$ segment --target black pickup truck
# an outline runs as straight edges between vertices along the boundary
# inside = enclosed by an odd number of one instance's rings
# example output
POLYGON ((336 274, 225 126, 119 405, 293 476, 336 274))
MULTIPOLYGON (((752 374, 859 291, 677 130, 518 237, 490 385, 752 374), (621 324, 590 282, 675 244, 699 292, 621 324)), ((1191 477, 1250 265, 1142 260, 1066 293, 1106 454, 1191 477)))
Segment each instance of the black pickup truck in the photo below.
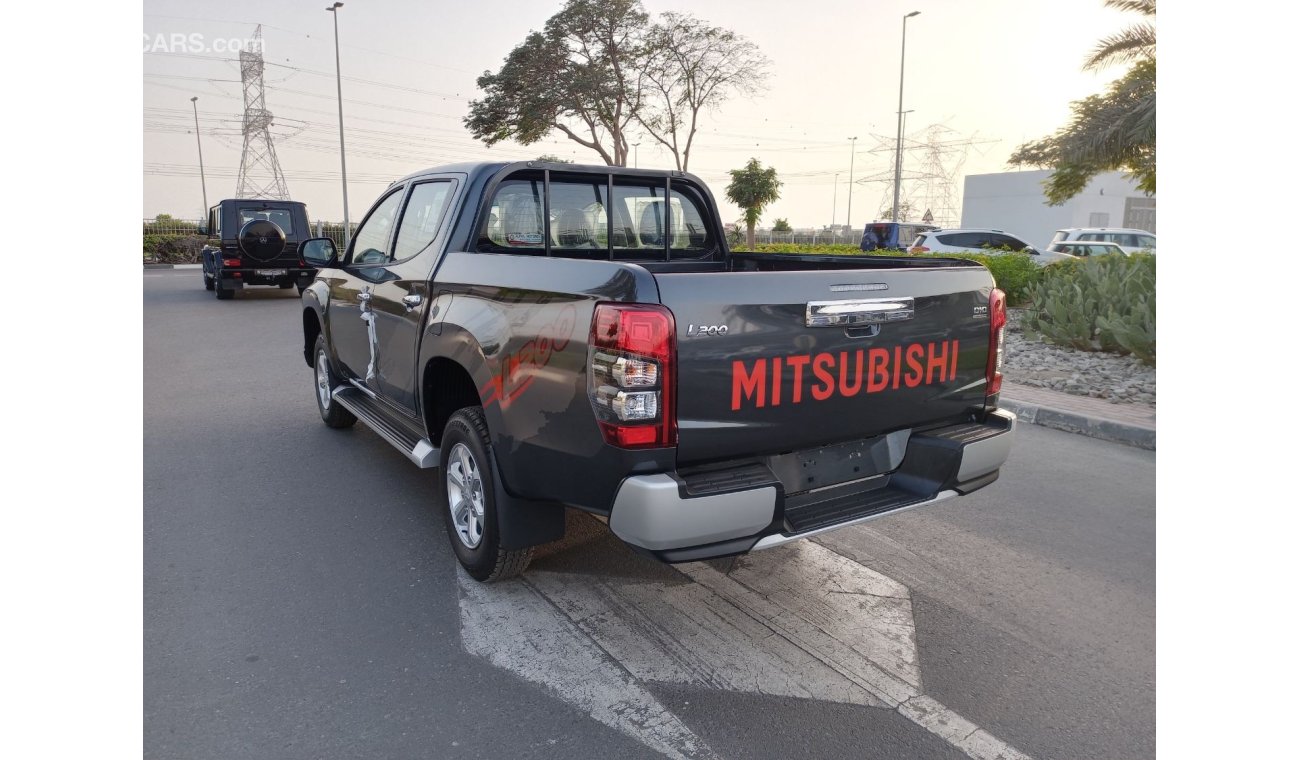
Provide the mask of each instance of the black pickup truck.
POLYGON ((527 162, 452 165, 420 172, 393 183, 372 207, 343 255, 325 238, 304 242, 303 256, 320 271, 302 296, 303 356, 314 371, 317 406, 327 426, 348 427, 360 419, 420 467, 440 468, 436 499, 457 557, 474 578, 493 581, 523 571, 535 546, 563 536, 565 507, 597 514, 625 542, 668 563, 746 553, 970 492, 994 482, 1009 451, 1015 416, 998 408, 1005 300, 986 268, 966 260, 929 258, 731 253, 709 188, 688 173, 527 162))
POLYGON ((226 199, 209 209, 206 233, 215 240, 203 248, 200 255, 205 290, 214 291, 218 300, 231 300, 235 292, 249 285, 273 285, 283 289, 298 287, 300 293, 313 278, 315 271, 304 262, 299 253, 299 244, 310 237, 309 223, 304 204, 300 202, 260 199, 226 199))

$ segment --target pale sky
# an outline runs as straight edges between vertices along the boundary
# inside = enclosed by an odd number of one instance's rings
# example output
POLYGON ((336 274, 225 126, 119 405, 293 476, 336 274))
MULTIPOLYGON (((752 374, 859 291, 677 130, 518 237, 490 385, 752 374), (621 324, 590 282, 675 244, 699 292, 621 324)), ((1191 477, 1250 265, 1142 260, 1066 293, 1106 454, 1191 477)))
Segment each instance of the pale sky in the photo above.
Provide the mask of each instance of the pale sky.
MULTIPOLYGON (((1082 74, 1080 64, 1097 40, 1137 19, 1103 7, 1101 0, 710 0, 648 0, 648 12, 685 11, 751 38, 772 61, 767 90, 756 97, 729 101, 707 118, 688 168, 708 183, 729 222, 741 215, 725 198, 728 171, 755 157, 783 177, 782 197, 764 213, 761 227, 783 217, 798 229, 848 221, 850 137, 857 136, 851 222, 857 228, 891 202, 902 16, 915 9, 922 14, 909 20, 904 105, 908 136, 923 141, 928 125, 945 125, 949 141, 975 140, 954 183, 959 205, 962 175, 1006 171, 1006 157, 1022 142, 1049 134, 1067 120, 1069 102, 1103 90, 1123 69, 1082 74)), ((276 147, 292 198, 306 202, 312 219, 342 219, 332 19, 323 2, 148 0, 144 11, 144 81, 144 217, 164 213, 197 219, 202 206, 190 97, 197 95, 210 203, 233 195, 240 154, 239 119, 243 106, 236 55, 214 48, 250 36, 256 23, 265 24, 267 101, 277 118, 276 147), (187 35, 184 45, 175 45, 172 35, 187 35)), ((461 124, 480 72, 497 69, 510 50, 562 6, 561 0, 496 0, 484 3, 349 0, 339 13, 350 210, 355 223, 389 182, 412 171, 464 160, 518 160, 551 153, 582 163, 602 163, 597 155, 558 134, 532 146, 504 143, 489 149, 472 139, 461 124)), ((669 168, 671 157, 645 138, 638 151, 639 166, 669 168)), ((904 176, 924 169, 922 153, 908 151, 904 176)), ((904 194, 919 202, 925 190, 916 182, 904 182, 904 194)))

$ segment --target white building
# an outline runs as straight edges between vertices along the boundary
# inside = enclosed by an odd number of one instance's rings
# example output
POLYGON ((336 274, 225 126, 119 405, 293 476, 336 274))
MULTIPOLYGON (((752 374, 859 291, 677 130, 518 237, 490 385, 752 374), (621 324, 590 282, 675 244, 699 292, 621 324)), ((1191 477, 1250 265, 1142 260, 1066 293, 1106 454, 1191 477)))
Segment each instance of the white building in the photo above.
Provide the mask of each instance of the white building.
POLYGON ((1046 247, 1056 230, 1071 227, 1126 227, 1156 232, 1156 197, 1143 195, 1133 180, 1126 179, 1120 171, 1101 174, 1093 178, 1084 191, 1061 206, 1047 206, 1042 184, 1051 174, 1050 169, 965 176, 961 227, 998 229, 1017 236, 1037 247, 1046 247))

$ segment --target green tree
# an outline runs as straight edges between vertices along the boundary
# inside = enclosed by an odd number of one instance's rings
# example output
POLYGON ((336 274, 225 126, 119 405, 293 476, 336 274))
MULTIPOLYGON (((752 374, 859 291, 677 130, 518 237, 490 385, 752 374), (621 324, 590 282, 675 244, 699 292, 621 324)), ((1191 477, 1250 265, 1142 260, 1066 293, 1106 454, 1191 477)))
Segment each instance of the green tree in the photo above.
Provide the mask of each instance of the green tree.
POLYGON ((1123 170, 1137 180, 1138 188, 1150 195, 1156 191, 1156 72, 1154 19, 1156 0, 1106 0, 1106 6, 1139 13, 1148 19, 1101 40, 1085 62, 1084 70, 1098 70, 1114 64, 1131 63, 1130 69, 1123 77, 1111 84, 1106 93, 1071 103, 1072 117, 1069 123, 1051 136, 1021 146, 1008 160, 1011 165, 1050 168, 1054 171, 1045 183, 1045 195, 1051 205, 1059 205, 1082 192, 1092 178, 1101 172, 1123 170))
POLYGON ((607 165, 626 166, 629 150, 628 131, 633 122, 672 153, 678 170, 686 171, 700 116, 735 94, 753 94, 764 82, 768 61, 751 42, 731 31, 709 25, 689 15, 666 13, 654 24, 638 0, 570 0, 547 21, 543 32, 533 32, 507 56, 498 72, 486 72, 476 81, 484 96, 472 102, 464 124, 473 136, 489 146, 510 138, 526 146, 538 142, 554 129, 601 156, 607 165))
POLYGON ((672 153, 678 170, 687 171, 692 147, 701 114, 716 107, 733 94, 752 95, 761 89, 766 78, 769 61, 752 42, 728 29, 712 26, 689 15, 668 12, 649 28, 646 38, 647 63, 643 71, 647 92, 637 112, 637 120, 648 134, 672 153))
POLYGON ((542 154, 535 159, 534 161, 550 163, 574 163, 571 160, 563 159, 554 154, 542 154))
POLYGON ((597 152, 608 165, 625 166, 629 148, 626 131, 640 105, 641 93, 639 78, 645 63, 644 38, 649 17, 638 0, 569 0, 561 10, 547 20, 544 32, 531 32, 522 44, 513 49, 497 73, 486 72, 476 81, 485 96, 472 102, 464 123, 475 138, 490 146, 508 138, 525 145, 537 143, 555 128, 579 144, 597 152))
POLYGON ((751 158, 743 169, 729 171, 732 179, 726 190, 727 198, 744 210, 744 217, 747 229, 746 238, 748 248, 752 250, 756 243, 754 230, 764 208, 779 199, 781 183, 774 168, 764 169, 756 158, 751 158))
MULTIPOLYGON (((910 201, 900 201, 898 213, 898 222, 908 222, 915 214, 916 210, 914 204, 910 201)), ((893 212, 892 202, 890 205, 883 208, 878 212, 877 220, 892 220, 893 212)))
POLYGON ((780 232, 785 233, 792 232, 792 228, 787 219, 783 218, 777 218, 774 223, 772 229, 775 232, 780 232))

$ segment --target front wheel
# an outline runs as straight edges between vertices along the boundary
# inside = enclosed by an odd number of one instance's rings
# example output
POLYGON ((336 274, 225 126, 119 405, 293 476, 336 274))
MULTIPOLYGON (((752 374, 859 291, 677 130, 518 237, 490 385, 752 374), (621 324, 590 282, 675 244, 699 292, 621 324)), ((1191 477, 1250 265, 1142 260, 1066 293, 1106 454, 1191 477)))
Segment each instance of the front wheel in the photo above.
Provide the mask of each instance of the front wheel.
POLYGON ((349 428, 357 422, 356 417, 332 398, 333 389, 342 383, 330 366, 324 335, 319 335, 316 341, 314 351, 314 386, 318 410, 324 423, 330 428, 349 428))
POLYGON ((492 582, 517 576, 524 571, 532 558, 532 548, 509 550, 501 547, 497 508, 491 464, 491 448, 486 421, 481 406, 463 408, 452 415, 445 428, 441 443, 439 491, 437 499, 453 549, 460 563, 472 577, 483 582, 492 582))

